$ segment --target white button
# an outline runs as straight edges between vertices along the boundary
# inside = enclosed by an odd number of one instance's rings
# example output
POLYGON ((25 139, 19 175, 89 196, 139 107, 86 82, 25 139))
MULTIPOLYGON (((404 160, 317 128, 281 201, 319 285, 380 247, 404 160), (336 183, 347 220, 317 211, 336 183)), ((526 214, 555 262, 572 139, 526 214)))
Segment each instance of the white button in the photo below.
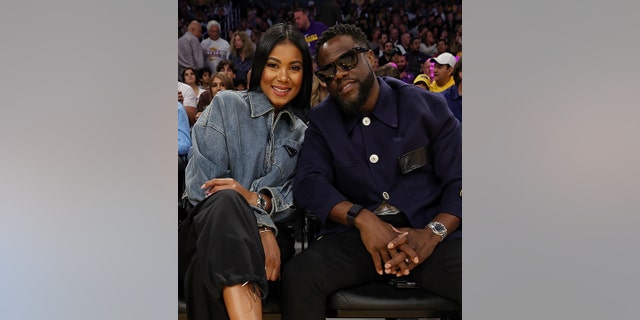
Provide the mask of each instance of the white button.
POLYGON ((368 117, 364 117, 362 120, 362 124, 365 126, 369 126, 371 122, 370 118, 368 117))
POLYGON ((374 154, 370 155, 369 159, 371 163, 377 163, 379 159, 378 155, 374 154))
POLYGON ((386 191, 382 193, 383 199, 385 200, 389 200, 390 198, 389 193, 388 195, 388 191, 387 193, 386 191))

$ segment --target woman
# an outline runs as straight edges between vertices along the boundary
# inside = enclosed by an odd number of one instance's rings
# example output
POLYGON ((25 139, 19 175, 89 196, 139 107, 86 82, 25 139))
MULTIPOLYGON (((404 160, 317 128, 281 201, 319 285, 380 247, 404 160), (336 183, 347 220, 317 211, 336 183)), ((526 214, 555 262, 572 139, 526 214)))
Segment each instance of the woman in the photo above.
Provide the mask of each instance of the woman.
POLYGON ((185 83, 190 86, 193 90, 195 94, 196 98, 196 103, 197 103, 200 96, 205 90, 203 89, 199 86, 199 82, 196 75, 196 71, 192 68, 188 67, 183 70, 183 71, 182 75, 185 83))
POLYGON ((236 78, 247 80, 247 73, 251 66, 253 57, 254 49, 253 43, 244 31, 236 31, 233 35, 233 45, 230 53, 229 58, 235 65, 237 69, 237 74, 236 78))
POLYGON ((202 111, 208 107, 211 102, 213 98, 219 91, 228 90, 233 90, 234 88, 232 81, 225 73, 219 72, 214 75, 211 80, 211 84, 209 90, 204 91, 200 96, 197 103, 197 107, 196 120, 201 116, 202 111))
POLYGON ((195 206, 180 226, 179 233, 180 276, 185 276, 184 286, 189 319, 261 319, 262 309, 261 300, 268 292, 268 282, 279 279, 281 264, 293 255, 292 238, 283 237, 285 232, 279 233, 274 220, 293 211, 292 180, 306 125, 295 113, 309 109, 313 71, 309 48, 302 34, 293 25, 275 24, 262 35, 258 43, 248 91, 227 90, 217 93, 210 106, 206 108, 192 130, 192 154, 186 169, 186 194, 190 203, 195 206))

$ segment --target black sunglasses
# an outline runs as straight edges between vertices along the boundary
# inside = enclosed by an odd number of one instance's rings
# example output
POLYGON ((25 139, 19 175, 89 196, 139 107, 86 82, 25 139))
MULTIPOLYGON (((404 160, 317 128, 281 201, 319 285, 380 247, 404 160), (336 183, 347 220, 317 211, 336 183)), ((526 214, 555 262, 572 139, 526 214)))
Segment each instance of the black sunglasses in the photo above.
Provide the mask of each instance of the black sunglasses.
POLYGON ((367 52, 370 50, 363 47, 354 47, 341 55, 334 61, 325 65, 317 70, 315 73, 318 78, 323 82, 327 84, 333 80, 336 74, 338 64, 344 71, 348 71, 354 68, 358 63, 358 54, 362 52, 367 52))

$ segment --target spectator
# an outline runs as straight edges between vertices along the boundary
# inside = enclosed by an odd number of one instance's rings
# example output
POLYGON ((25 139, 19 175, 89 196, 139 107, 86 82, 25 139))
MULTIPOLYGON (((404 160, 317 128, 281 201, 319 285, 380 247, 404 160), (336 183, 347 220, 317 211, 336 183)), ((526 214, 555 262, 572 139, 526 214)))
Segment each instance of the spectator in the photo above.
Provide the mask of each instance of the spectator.
POLYGON ((408 67, 407 66, 407 56, 403 55, 396 51, 393 56, 392 60, 397 66, 398 70, 400 73, 400 80, 401 80, 406 83, 411 84, 412 84, 415 77, 415 76, 416 75, 409 71, 408 67))
POLYGON ((383 46, 383 51, 382 49, 381 55, 378 56, 378 65, 381 66, 385 65, 389 62, 392 62, 394 53, 399 51, 400 50, 394 47, 392 42, 390 41, 386 41, 383 46))
POLYGON ((389 28, 389 40, 394 44, 392 45, 396 46, 402 43, 401 42, 399 38, 399 31, 395 24, 389 28))
POLYGON ((205 91, 209 89, 211 84, 211 72, 208 67, 204 67, 198 70, 197 71, 197 77, 199 81, 201 88, 205 90, 205 91))
POLYGON ((226 59, 221 61, 220 62, 217 67, 216 71, 226 73, 232 81, 236 78, 237 74, 237 68, 233 62, 233 61, 226 59))
POLYGON ((446 40, 444 39, 439 39, 437 42, 437 47, 436 45, 437 51, 437 52, 436 56, 443 53, 448 52, 449 48, 449 47, 446 40))
POLYGON ((455 54, 457 58, 461 58, 462 56, 462 26, 461 24, 457 26, 456 31, 455 38, 453 43, 450 49, 455 54))
POLYGON ((378 70, 374 73, 378 76, 387 76, 392 77, 398 79, 400 79, 400 73, 397 68, 397 66, 394 62, 390 62, 378 68, 378 70))
POLYGON ((197 97, 194 92, 192 88, 188 85, 182 82, 178 82, 178 102, 182 103, 188 116, 190 127, 195 123, 196 118, 195 118, 197 106, 197 97))
POLYGON ((316 51, 316 44, 319 37, 328 27, 321 22, 315 21, 310 20, 308 16, 308 10, 304 8, 296 8, 294 11, 294 21, 298 29, 302 32, 305 37, 306 41, 309 45, 312 57, 315 57, 316 51))
POLYGON ((308 110, 313 72, 309 49, 302 34, 290 24, 276 24, 264 33, 257 46, 251 81, 251 91, 224 91, 217 94, 210 107, 206 109, 192 130, 193 148, 186 170, 186 196, 193 207, 179 228, 179 261, 180 279, 184 279, 188 319, 261 319, 262 313, 261 299, 268 294, 270 285, 276 286, 280 275, 280 267, 295 253, 291 231, 278 229, 274 221, 293 210, 292 180, 306 125, 293 111, 308 110))
POLYGON ((374 53, 380 52, 377 50, 380 46, 380 39, 381 33, 380 28, 376 27, 374 27, 371 32, 371 36, 369 39, 369 45, 372 50, 374 50, 374 53))
POLYGON ((411 44, 411 35, 407 32, 403 33, 402 33, 399 44, 396 44, 396 47, 399 48, 402 55, 406 55, 406 54, 409 50, 409 48, 411 44))
POLYGON ((461 124, 462 120, 462 58, 460 58, 455 65, 453 69, 453 77, 455 84, 442 92, 448 104, 449 108, 461 124))
POLYGON ((426 90, 429 91, 429 85, 431 81, 429 77, 425 74, 419 74, 414 80, 413 84, 426 90))
POLYGON ((180 201, 184 190, 185 176, 185 171, 187 160, 187 155, 191 145, 190 129, 188 117, 183 105, 178 101, 178 124, 177 122, 178 130, 178 201, 180 201))
POLYGON ((201 113, 209 106, 214 97, 219 91, 228 90, 233 90, 234 88, 232 80, 228 77, 226 73, 222 72, 218 72, 213 76, 210 89, 202 93, 197 105, 197 112, 195 116, 196 120, 200 117, 201 113))
POLYGON ((233 63, 237 69, 236 77, 246 81, 247 77, 247 73, 251 66, 253 59, 254 48, 253 43, 248 36, 244 32, 240 31, 236 31, 233 35, 233 46, 230 53, 229 58, 233 63))
POLYGON ((406 55, 407 59, 408 67, 409 71, 414 74, 419 74, 421 67, 422 63, 430 57, 423 53, 419 51, 421 41, 419 37, 415 37, 411 39, 411 43, 408 51, 406 55))
POLYGON ((434 39, 433 33, 426 28, 422 30, 422 41, 420 45, 420 51, 429 56, 434 56, 438 54, 437 44, 434 39))
POLYGON ((430 91, 435 92, 441 92, 445 90, 454 85, 454 81, 452 76, 454 67, 456 63, 456 58, 450 53, 446 52, 441 54, 434 58, 431 58, 431 60, 434 64, 433 75, 433 79, 430 85, 430 91))
POLYGON ((318 77, 327 84, 330 97, 309 112, 309 120, 293 183, 296 202, 302 209, 318 217, 322 237, 289 261, 283 271, 282 319, 325 319, 327 296, 337 290, 393 276, 408 276, 422 288, 460 303, 462 279, 461 254, 461 199, 462 175, 461 126, 449 110, 442 96, 425 91, 392 78, 375 78, 371 68, 372 52, 359 48, 368 46, 367 36, 353 25, 344 24, 330 27, 318 41, 318 77))
POLYGON ((321 101, 325 99, 328 95, 326 84, 320 81, 316 75, 314 73, 312 85, 311 101, 310 106, 313 107, 317 106, 321 101))
POLYGON ((432 80, 433 78, 433 62, 431 62, 431 58, 430 58, 426 60, 421 64, 421 73, 425 74, 426 75, 432 80))
POLYGON ((224 59, 228 59, 230 48, 230 44, 224 39, 220 37, 221 30, 219 22, 212 20, 207 23, 208 36, 209 37, 201 42, 201 50, 203 51, 206 58, 206 63, 212 74, 216 72, 218 63, 224 59))
POLYGON ((184 157, 184 161, 185 160, 191 145, 190 128, 187 114, 182 103, 178 102, 178 149, 178 157, 184 157))
POLYGON ((179 81, 185 81, 181 77, 183 70, 188 67, 196 70, 204 66, 204 60, 202 52, 200 48, 200 38, 202 34, 202 28, 199 22, 194 20, 188 26, 187 32, 178 39, 178 77, 179 81))
POLYGON ((183 72, 182 76, 185 80, 184 83, 190 86, 194 93, 196 97, 196 106, 198 101, 199 97, 205 90, 200 87, 197 80, 196 73, 193 68, 187 68, 183 70, 183 72))

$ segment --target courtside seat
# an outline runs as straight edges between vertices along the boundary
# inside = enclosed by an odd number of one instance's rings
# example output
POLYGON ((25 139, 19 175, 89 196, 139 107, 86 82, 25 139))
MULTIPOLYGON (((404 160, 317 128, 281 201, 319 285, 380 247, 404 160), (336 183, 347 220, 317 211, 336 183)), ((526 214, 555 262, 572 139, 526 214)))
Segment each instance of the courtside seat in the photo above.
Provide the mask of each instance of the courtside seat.
POLYGON ((331 295, 327 302, 327 317, 344 318, 357 318, 361 317, 378 318, 461 318, 461 307, 458 303, 443 297, 438 296, 422 288, 396 288, 385 282, 374 282, 340 290, 331 295))

